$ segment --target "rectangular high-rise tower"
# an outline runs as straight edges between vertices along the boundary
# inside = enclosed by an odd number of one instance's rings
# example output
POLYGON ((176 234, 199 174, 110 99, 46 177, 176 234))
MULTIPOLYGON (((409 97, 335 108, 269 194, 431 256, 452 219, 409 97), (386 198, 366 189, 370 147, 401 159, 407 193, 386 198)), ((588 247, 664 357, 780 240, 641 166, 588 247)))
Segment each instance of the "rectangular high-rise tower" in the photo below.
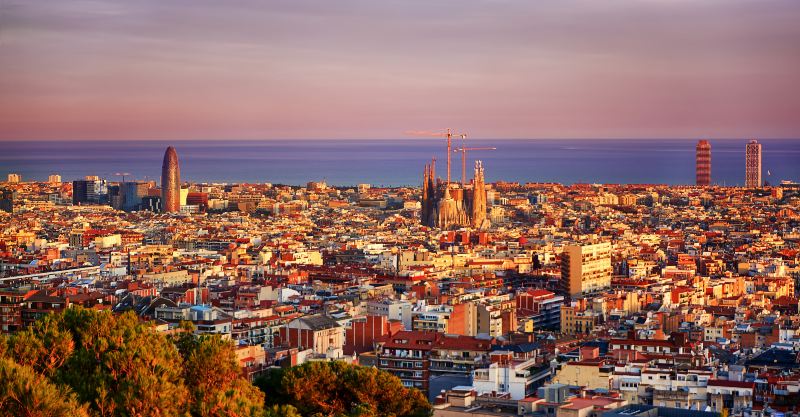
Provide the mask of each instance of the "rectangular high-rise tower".
POLYGON ((746 146, 745 185, 748 188, 756 188, 762 186, 762 145, 755 140, 751 140, 746 146))
POLYGON ((711 144, 706 140, 701 140, 697 142, 696 151, 696 185, 701 186, 709 186, 711 183, 711 144))
POLYGON ((95 179, 87 179, 83 180, 77 180, 73 181, 73 196, 72 201, 74 205, 78 205, 87 203, 92 204, 103 204, 108 202, 108 186, 105 180, 95 179))
POLYGON ((569 296, 579 296, 583 294, 594 293, 610 288, 612 275, 611 254, 611 244, 606 242, 587 245, 569 245, 565 246, 561 255, 561 287, 569 296))

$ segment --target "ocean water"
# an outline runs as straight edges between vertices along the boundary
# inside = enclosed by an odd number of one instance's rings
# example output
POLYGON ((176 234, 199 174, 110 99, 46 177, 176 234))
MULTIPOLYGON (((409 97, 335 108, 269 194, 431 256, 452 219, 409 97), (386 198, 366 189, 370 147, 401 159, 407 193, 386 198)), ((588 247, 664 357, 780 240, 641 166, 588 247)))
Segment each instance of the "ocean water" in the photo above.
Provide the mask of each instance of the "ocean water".
MULTIPOLYGON (((311 181, 325 180, 331 185, 350 185, 368 183, 379 186, 420 185, 424 165, 433 157, 437 157, 437 174, 444 178, 446 163, 445 139, 439 138, 393 140, 275 140, 253 141, 216 140, 202 141, 22 141, 0 142, 0 178, 12 172, 20 173, 24 180, 46 180, 50 173, 60 174, 65 182, 90 174, 118 181, 117 173, 129 173, 127 179, 158 180, 164 151, 168 145, 175 146, 180 160, 182 180, 197 182, 264 182, 298 185, 311 181)), ((609 139, 511 140, 487 140, 469 139, 467 147, 493 146, 498 150, 468 152, 468 179, 476 158, 483 161, 487 181, 548 182, 630 183, 693 184, 695 179, 695 140, 680 139, 614 140, 609 139)), ((764 180, 773 183, 783 180, 800 181, 800 139, 762 140, 764 180)), ((726 185, 742 185, 744 181, 744 160, 746 139, 712 140, 712 183, 726 185)), ((460 153, 452 153, 452 179, 461 180, 460 153)))

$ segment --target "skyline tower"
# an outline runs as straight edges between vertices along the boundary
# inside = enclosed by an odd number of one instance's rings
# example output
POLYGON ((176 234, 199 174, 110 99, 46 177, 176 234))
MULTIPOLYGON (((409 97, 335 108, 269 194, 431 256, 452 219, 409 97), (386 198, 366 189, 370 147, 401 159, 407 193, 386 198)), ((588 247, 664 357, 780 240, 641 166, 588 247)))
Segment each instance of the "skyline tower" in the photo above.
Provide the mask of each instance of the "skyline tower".
POLYGON ((696 151, 696 185, 701 186, 709 186, 711 183, 711 144, 706 140, 701 140, 697 142, 696 151))
POLYGON ((751 140, 746 146, 745 165, 745 187, 750 188, 756 188, 762 186, 762 145, 755 140, 751 140))
POLYGON ((176 213, 180 211, 180 174, 178 157, 175 148, 170 145, 165 152, 162 165, 161 188, 161 198, 162 212, 169 213, 176 213))

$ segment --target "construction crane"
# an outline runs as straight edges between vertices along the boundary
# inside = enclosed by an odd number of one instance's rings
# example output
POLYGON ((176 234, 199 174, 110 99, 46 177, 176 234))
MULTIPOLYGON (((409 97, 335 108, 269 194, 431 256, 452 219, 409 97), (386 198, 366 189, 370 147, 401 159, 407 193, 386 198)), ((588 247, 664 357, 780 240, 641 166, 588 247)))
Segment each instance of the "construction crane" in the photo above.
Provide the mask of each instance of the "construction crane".
POLYGON ((416 131, 408 131, 407 134, 419 136, 447 137, 447 187, 451 182, 451 163, 452 141, 452 136, 460 136, 462 140, 466 138, 466 133, 460 133, 456 134, 452 133, 450 127, 444 132, 416 131))
POLYGON ((453 152, 461 152, 462 178, 462 187, 466 187, 466 155, 467 151, 497 150, 496 147, 463 147, 455 149, 454 148, 453 152))

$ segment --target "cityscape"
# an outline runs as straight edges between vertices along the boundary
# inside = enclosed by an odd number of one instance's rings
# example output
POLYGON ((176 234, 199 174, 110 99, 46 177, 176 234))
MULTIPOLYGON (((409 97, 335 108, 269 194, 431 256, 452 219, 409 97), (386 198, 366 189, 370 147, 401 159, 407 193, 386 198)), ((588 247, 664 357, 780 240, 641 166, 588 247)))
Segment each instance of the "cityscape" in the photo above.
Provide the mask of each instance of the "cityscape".
POLYGON ((751 139, 742 150, 744 188, 713 185, 713 147, 708 140, 696 141, 696 184, 685 186, 484 182, 484 164, 453 145, 451 132, 442 132, 441 151, 426 164, 418 187, 378 188, 366 183, 346 188, 313 181, 303 186, 263 184, 207 184, 182 182, 179 149, 170 145, 164 152, 160 181, 114 181, 92 175, 66 183, 56 172, 45 181, 27 181, 19 173, 9 173, 0 193, 3 224, 0 267, 0 326, 6 335, 32 328, 43 316, 79 306, 119 314, 129 311, 167 335, 190 321, 195 335, 219 335, 231 344, 243 376, 254 382, 271 369, 321 361, 339 361, 382 370, 397 376, 403 386, 420 391, 433 406, 434 413, 471 414, 479 407, 510 415, 558 416, 573 412, 647 413, 648 407, 690 410, 700 414, 757 415, 794 410, 800 384, 800 303, 795 292, 800 273, 800 183, 787 180, 769 186, 764 182, 760 142, 751 139), (437 172, 437 160, 445 160, 443 173, 437 172), (466 164, 475 165, 467 179, 466 164))
POLYGON ((767 7, 753 0, 591 2, 583 0, 524 2, 455 1, 218 2, 56 0, 47 5, 13 0, 0 8, 0 64, 0 326, 0 416, 45 417, 800 417, 800 101, 796 98, 800 3, 780 0, 767 7))

